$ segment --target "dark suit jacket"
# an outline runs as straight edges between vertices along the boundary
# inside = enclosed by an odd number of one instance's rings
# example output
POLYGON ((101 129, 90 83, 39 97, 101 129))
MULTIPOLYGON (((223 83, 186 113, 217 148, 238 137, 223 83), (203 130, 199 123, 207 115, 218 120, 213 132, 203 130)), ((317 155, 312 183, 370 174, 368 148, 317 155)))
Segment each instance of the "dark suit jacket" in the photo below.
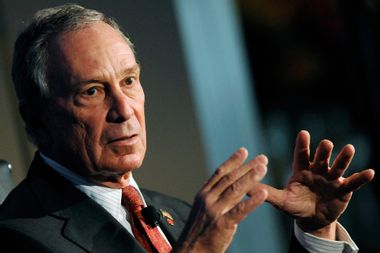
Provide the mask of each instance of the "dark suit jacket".
MULTIPOLYGON (((107 211, 76 188, 69 182, 58 174, 43 161, 37 153, 33 161, 26 179, 11 192, 0 208, 0 252, 68 252, 72 253, 81 252, 100 252, 113 253, 120 252, 141 253, 146 252, 121 224, 111 216, 107 211)), ((183 201, 152 191, 142 190, 145 199, 147 204, 166 211, 173 216, 175 224, 171 226, 164 217, 160 222, 160 226, 170 242, 174 244, 183 228, 191 207, 183 201)))
MULTIPOLYGON (((69 182, 58 174, 43 161, 37 153, 33 161, 26 179, 9 194, 7 198, 0 207, 0 252, 54 252, 71 253, 88 252, 115 253, 119 252, 138 253, 144 253, 145 251, 120 223, 113 218, 107 211, 76 188, 69 182)), ((175 222, 174 226, 167 223, 165 219, 161 219, 160 226, 171 244, 174 245, 182 230, 190 210, 190 206, 182 201, 153 191, 141 190, 148 205, 152 205, 171 214, 175 222)), ((289 253, 307 253, 293 236, 291 242, 289 253)))

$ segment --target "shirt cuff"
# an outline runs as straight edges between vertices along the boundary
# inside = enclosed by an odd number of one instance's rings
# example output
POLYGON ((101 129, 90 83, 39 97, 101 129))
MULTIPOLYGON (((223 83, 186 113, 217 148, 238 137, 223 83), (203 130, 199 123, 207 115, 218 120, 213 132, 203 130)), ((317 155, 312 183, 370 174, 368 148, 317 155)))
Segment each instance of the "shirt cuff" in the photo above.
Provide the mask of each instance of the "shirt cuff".
POLYGON ((301 230, 294 221, 294 227, 295 235, 300 244, 310 253, 357 253, 359 249, 353 241, 348 233, 341 224, 337 223, 337 229, 336 234, 337 238, 336 241, 322 238, 313 235, 305 232, 301 230))

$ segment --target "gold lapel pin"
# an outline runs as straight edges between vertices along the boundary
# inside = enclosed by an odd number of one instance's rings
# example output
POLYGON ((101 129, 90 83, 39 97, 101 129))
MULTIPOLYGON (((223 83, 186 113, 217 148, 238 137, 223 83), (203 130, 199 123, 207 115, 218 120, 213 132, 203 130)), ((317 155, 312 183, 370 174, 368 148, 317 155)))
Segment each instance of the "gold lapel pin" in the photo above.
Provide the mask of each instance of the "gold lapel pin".
POLYGON ((160 209, 162 215, 165 219, 168 224, 174 226, 175 224, 175 223, 174 219, 170 213, 164 210, 160 209))

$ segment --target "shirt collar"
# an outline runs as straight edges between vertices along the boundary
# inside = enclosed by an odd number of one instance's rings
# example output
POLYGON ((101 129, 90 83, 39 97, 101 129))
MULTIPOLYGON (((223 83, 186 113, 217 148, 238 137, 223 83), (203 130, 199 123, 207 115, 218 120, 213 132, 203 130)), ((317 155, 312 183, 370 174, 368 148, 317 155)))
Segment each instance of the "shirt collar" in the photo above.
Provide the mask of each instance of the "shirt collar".
MULTIPOLYGON (((50 158, 40 152, 40 154, 44 161, 58 173, 72 183, 73 185, 84 193, 93 200, 99 204, 104 208, 114 217, 119 221, 126 218, 126 213, 124 208, 121 204, 122 193, 122 189, 112 188, 97 184, 81 176, 50 158)), ((140 194, 140 195, 146 207, 146 203, 140 190, 138 186, 131 173, 130 177, 128 179, 128 185, 135 187, 140 194)))

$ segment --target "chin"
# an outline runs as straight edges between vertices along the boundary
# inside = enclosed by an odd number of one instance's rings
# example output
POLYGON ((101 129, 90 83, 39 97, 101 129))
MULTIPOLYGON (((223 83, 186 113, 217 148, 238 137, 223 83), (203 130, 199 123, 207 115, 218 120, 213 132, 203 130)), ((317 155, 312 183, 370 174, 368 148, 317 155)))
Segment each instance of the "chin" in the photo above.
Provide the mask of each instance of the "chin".
POLYGON ((112 183, 118 184, 110 187, 115 187, 120 184, 122 178, 127 178, 132 171, 141 167, 142 163, 141 159, 123 159, 122 161, 118 160, 108 161, 104 163, 98 167, 95 173, 90 176, 91 178, 100 183, 103 184, 107 182, 112 183))
POLYGON ((125 172, 132 171, 132 170, 140 168, 142 165, 143 160, 143 156, 136 154, 130 154, 119 158, 117 162, 117 164, 115 164, 115 168, 119 168, 117 169, 121 172, 125 172))

